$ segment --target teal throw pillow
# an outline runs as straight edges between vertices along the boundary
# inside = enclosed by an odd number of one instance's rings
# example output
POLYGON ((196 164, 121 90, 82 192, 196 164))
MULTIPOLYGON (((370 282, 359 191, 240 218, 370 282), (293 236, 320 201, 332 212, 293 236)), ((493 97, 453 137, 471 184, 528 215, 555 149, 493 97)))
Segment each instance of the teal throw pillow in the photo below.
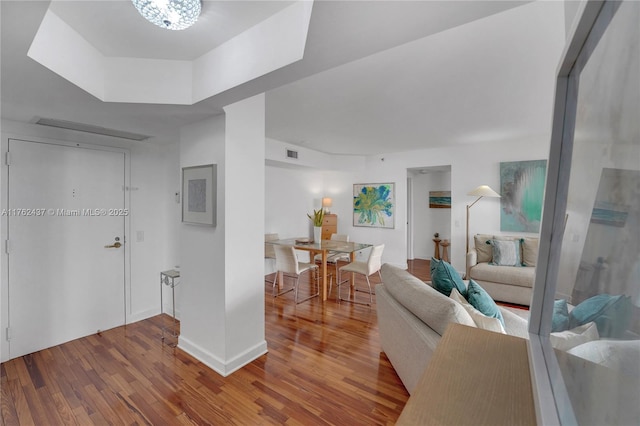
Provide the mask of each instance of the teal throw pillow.
POLYGON ((522 240, 521 239, 515 240, 502 240, 492 239, 490 242, 493 252, 493 257, 491 263, 489 264, 501 266, 522 266, 521 255, 520 256, 522 240))
POLYGON ((456 288, 460 294, 464 296, 468 293, 465 285, 458 272, 446 261, 432 258, 430 266, 431 274, 431 279, 434 288, 449 298, 452 288, 456 288))
POLYGON ((430 261, 430 275, 433 276, 440 262, 440 260, 432 257, 430 261))
POLYGON ((552 332, 559 332, 564 331, 569 329, 569 315, 567 301, 564 299, 559 299, 554 302, 554 308, 552 320, 552 332))
POLYGON ((588 299, 582 302, 573 309, 569 315, 569 328, 571 329, 581 325, 592 321, 596 323, 600 337, 607 337, 618 338, 622 337, 629 325, 631 320, 632 308, 630 298, 624 295, 619 295, 599 294, 588 299))
POLYGON ((472 306, 488 317, 497 318, 502 324, 505 327, 504 319, 500 310, 490 295, 477 283, 471 279, 467 288, 467 299, 472 306))

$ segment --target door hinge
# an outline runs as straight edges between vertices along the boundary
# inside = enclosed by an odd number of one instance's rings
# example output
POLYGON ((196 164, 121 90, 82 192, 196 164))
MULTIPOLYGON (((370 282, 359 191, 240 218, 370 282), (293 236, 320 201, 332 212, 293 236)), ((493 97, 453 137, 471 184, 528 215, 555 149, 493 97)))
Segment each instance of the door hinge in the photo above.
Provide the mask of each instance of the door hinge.
POLYGON ((6 329, 6 340, 9 341, 11 340, 11 330, 8 326, 6 329))
POLYGON ((11 162, 11 158, 10 153, 8 150, 5 154, 5 163, 8 167, 9 166, 11 162))
POLYGON ((5 253, 8 254, 10 253, 10 244, 9 239, 6 239, 5 242, 5 253))

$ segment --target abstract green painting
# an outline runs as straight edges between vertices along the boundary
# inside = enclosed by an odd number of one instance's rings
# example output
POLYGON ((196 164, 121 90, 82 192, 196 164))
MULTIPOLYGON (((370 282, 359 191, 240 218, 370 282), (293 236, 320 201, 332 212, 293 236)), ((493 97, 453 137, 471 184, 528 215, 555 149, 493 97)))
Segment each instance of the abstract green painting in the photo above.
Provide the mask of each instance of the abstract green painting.
POLYGON ((500 231, 508 231, 538 233, 540 229, 546 172, 546 160, 533 160, 532 161, 500 162, 500 192, 501 196, 500 231))
POLYGON ((353 226, 394 228, 394 216, 395 198, 394 183, 385 183, 381 184, 353 184, 353 226))

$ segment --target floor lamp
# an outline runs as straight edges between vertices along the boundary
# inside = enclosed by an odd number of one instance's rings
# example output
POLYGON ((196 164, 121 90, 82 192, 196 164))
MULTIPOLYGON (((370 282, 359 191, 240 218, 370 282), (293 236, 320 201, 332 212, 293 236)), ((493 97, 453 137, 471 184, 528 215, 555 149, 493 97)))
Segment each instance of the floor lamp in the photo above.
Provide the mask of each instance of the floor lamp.
POLYGON ((470 252, 469 251, 469 212, 470 208, 482 198, 485 197, 499 197, 501 196, 487 185, 481 185, 468 193, 467 195, 474 196, 478 197, 474 202, 466 206, 466 253, 470 252))

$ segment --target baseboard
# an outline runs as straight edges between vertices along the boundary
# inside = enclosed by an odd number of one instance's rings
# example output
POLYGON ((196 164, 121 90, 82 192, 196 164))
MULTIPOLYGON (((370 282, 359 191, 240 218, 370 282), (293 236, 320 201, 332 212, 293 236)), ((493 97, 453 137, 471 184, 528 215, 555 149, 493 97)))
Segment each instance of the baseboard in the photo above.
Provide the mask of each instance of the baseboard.
POLYGON ((156 308, 154 309, 149 309, 145 311, 130 314, 126 316, 126 324, 130 324, 143 320, 150 318, 159 314, 160 314, 160 310, 156 308))
POLYGON ((178 348, 189 354, 222 376, 225 377, 229 375, 263 355, 267 352, 267 345, 266 340, 240 354, 227 362, 224 361, 188 339, 180 335, 178 344, 178 348))

